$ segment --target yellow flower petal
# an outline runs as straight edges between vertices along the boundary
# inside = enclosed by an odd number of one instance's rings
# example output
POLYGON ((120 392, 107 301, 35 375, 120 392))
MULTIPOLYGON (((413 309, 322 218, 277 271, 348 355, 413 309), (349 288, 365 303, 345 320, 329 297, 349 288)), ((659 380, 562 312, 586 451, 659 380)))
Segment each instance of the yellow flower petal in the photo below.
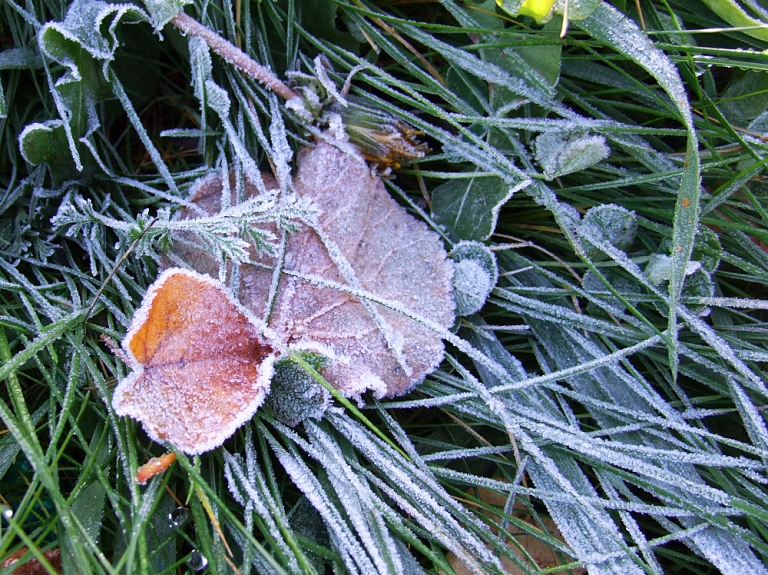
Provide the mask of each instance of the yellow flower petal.
POLYGON ((538 21, 547 16, 551 10, 555 0, 526 0, 520 7, 519 13, 523 15, 527 15, 532 17, 538 21))

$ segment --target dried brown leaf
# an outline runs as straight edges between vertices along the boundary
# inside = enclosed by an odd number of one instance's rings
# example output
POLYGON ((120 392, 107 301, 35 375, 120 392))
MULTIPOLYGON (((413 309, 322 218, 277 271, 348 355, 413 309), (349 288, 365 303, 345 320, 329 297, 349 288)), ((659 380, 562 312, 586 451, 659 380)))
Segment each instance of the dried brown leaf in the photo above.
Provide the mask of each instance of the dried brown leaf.
MULTIPOLYGON (((47 575, 49 572, 37 558, 33 558, 23 564, 15 568, 10 572, 14 575, 47 575)), ((62 568, 62 562, 60 550, 57 548, 43 552, 43 556, 56 573, 60 573, 62 568)), ((0 568, 4 569, 11 568, 20 561, 28 551, 26 547, 24 547, 3 559, 0 563, 0 568)))
POLYGON ((255 413, 268 392, 274 357, 272 348, 261 340, 261 331, 254 320, 235 302, 224 286, 208 277, 182 269, 172 268, 165 271, 150 288, 135 315, 123 345, 132 373, 121 381, 114 391, 112 403, 116 414, 129 416, 140 421, 151 438, 159 442, 168 441, 188 454, 202 453, 219 445, 255 413))
MULTIPOLYGON (((253 253, 253 264, 241 266, 239 296, 242 304, 257 316, 266 319, 280 342, 299 349, 318 350, 332 360, 323 375, 346 396, 358 396, 370 388, 378 397, 404 394, 438 365, 444 352, 441 335, 414 317, 447 329, 454 322, 453 269, 438 236, 390 197, 379 178, 373 175, 362 157, 349 146, 320 142, 301 151, 293 187, 299 196, 311 200, 319 211, 316 229, 304 224, 287 238, 283 271, 271 310, 267 307, 277 259, 253 253), (396 310, 366 298, 363 293, 393 304, 396 310)), ((185 261, 199 272, 217 274, 218 264, 204 254, 198 241, 188 232, 174 236, 174 262, 185 261)), ((209 215, 220 211, 222 186, 219 178, 207 178, 196 190, 191 199, 209 215)), ((196 217, 190 210, 182 210, 180 219, 196 217)), ((246 186, 246 195, 256 195, 256 186, 246 186)), ((274 181, 265 176, 267 187, 274 187, 274 181)))

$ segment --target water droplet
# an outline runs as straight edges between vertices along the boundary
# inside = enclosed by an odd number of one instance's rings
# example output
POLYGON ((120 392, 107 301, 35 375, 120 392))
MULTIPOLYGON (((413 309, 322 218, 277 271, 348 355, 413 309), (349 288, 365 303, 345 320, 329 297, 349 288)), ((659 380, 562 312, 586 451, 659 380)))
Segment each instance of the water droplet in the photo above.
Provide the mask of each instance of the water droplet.
POLYGON ((0 515, 4 519, 9 521, 13 517, 14 513, 13 509, 10 506, 2 504, 1 506, 0 504, 0 515))
POLYGON ((208 560, 200 551, 195 550, 190 553, 189 557, 186 562, 187 567, 191 570, 195 572, 199 572, 206 568, 208 564, 208 560))
POLYGON ((168 514, 168 517, 171 527, 177 529, 182 527, 190 520, 190 515, 188 509, 184 507, 177 507, 174 511, 168 514))

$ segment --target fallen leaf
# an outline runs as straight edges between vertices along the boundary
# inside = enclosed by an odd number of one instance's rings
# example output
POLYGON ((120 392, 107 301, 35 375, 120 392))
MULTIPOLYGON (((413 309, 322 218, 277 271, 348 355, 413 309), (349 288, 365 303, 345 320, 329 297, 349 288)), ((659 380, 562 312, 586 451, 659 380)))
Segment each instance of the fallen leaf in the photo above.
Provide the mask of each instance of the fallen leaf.
MULTIPOLYGON (((335 146, 323 140, 315 145, 300 152, 293 188, 299 196, 312 202, 319 212, 316 229, 304 224, 287 238, 283 271, 272 307, 268 309, 276 258, 253 253, 253 262, 240 267, 239 297, 242 304, 258 317, 266 320, 280 342, 298 349, 318 351, 330 359, 322 374, 345 395, 357 397, 369 389, 378 397, 400 395, 410 390, 440 363, 444 351, 441 335, 415 318, 420 318, 446 329, 454 322, 453 271, 439 236, 393 200, 358 152, 348 145, 335 146), (395 310, 360 295, 368 294, 395 305, 395 310)), ((218 266, 189 231, 174 235, 173 262, 183 261, 200 272, 217 273, 218 266)), ((197 187, 191 199, 210 216, 221 209, 222 179, 209 177, 197 187)), ((245 185, 246 199, 258 193, 255 185, 245 185)), ((178 215, 182 220, 198 216, 186 208, 178 215)), ((265 176, 267 187, 275 187, 274 181, 265 176)))
MULTIPOLYGON (((47 575, 49 572, 37 558, 33 558, 25 563, 13 569, 10 573, 13 575, 47 575)), ((43 556, 56 573, 60 573, 62 566, 61 554, 59 549, 51 549, 43 553, 43 556)), ((0 569, 12 568, 28 551, 25 546, 7 557, 0 562, 0 569)))
POLYGON ((255 321, 235 302, 224 286, 208 277, 190 271, 173 268, 165 271, 150 287, 134 317, 123 344, 132 373, 120 382, 114 392, 112 403, 116 414, 129 416, 140 421, 151 438, 159 442, 169 442, 188 454, 202 453, 218 446, 253 415, 268 393, 274 357, 272 348, 264 342, 255 321))

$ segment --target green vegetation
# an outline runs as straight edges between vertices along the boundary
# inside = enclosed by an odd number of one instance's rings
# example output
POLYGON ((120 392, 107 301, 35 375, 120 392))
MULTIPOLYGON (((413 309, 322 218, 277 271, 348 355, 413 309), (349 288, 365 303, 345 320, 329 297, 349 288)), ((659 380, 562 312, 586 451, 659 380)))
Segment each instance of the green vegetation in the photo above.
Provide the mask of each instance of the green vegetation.
MULTIPOLYGON (((104 3, 96 0, 4 0, 0 5, 0 302, 0 562, 19 550, 53 574, 52 551, 59 550, 64 573, 501 573, 513 564, 524 574, 588 569, 592 574, 768 574, 768 428, 765 423, 768 255, 768 145, 768 12, 759 0, 571 1, 566 34, 559 0, 549 21, 515 15, 522 2, 317 0, 104 3), (406 148, 420 150, 408 123, 430 150, 424 157, 384 161, 376 169, 394 168, 384 183, 396 199, 440 234, 459 268, 489 289, 462 291, 458 318, 440 367, 408 396, 356 404, 339 397, 323 417, 288 427, 265 408, 220 448, 193 458, 177 451, 178 463, 140 487, 134 480, 137 467, 165 452, 133 420, 116 416, 109 400, 115 384, 130 370, 101 340, 119 341, 174 242, 178 213, 196 180, 214 170, 243 176, 286 171, 290 156, 311 142, 331 113, 340 113, 372 158, 386 158, 369 126, 389 122, 406 148), (273 71, 292 90, 316 93, 320 105, 303 112, 169 22, 181 9, 273 71), (549 565, 536 564, 531 540, 552 551, 549 565)), ((277 209, 192 225, 220 264, 247 259, 243 238, 264 247, 268 241, 248 227, 266 221, 289 228, 303 213, 277 209)), ((309 354, 294 363, 313 373, 325 363, 309 354)))

